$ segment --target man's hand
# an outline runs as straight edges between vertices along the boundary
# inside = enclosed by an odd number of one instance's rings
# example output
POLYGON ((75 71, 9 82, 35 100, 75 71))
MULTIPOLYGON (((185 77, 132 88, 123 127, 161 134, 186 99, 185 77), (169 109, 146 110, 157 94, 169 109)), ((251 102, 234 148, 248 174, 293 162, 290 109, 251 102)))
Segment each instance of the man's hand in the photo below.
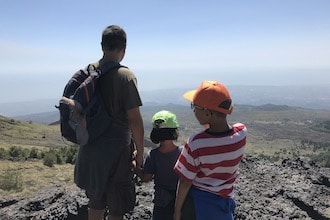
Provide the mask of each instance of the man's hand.
POLYGON ((143 161, 144 141, 144 131, 143 122, 140 111, 138 107, 137 107, 127 111, 128 115, 129 123, 130 121, 130 127, 132 131, 134 141, 136 148, 136 164, 137 166, 141 166, 143 165, 143 161))

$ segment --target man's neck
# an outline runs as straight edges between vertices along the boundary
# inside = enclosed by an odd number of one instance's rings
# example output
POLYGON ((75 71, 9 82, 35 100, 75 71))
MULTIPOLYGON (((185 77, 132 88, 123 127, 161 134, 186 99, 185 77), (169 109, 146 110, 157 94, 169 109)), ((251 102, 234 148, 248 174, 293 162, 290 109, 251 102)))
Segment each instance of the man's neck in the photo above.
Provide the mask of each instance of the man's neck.
POLYGON ((118 58, 109 56, 103 56, 101 60, 102 63, 113 62, 118 62, 119 63, 120 62, 118 58))
POLYGON ((116 50, 108 51, 109 50, 103 51, 103 58, 101 60, 104 62, 108 62, 113 61, 111 62, 116 62, 120 63, 123 58, 124 54, 125 54, 125 50, 124 49, 120 51, 116 50))

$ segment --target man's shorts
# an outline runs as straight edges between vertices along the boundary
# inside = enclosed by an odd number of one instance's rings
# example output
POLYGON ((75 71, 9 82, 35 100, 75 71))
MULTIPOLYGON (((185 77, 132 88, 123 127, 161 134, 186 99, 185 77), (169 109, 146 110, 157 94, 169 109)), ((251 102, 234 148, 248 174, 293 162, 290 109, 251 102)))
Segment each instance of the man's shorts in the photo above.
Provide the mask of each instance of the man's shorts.
POLYGON ((111 173, 112 173, 109 178, 106 191, 101 198, 95 198, 87 192, 87 195, 89 199, 89 206, 94 209, 101 210, 107 207, 109 208, 109 214, 115 216, 122 215, 133 210, 136 201, 135 184, 133 181, 132 158, 132 150, 131 146, 124 148, 118 161, 117 165, 111 173))

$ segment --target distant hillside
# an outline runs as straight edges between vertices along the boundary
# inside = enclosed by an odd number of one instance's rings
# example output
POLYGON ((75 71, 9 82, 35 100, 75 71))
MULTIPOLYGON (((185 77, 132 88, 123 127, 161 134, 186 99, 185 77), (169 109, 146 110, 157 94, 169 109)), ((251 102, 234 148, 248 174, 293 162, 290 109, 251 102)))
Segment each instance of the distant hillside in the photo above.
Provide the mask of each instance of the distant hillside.
MULTIPOLYGON (((313 109, 326 109, 330 110, 330 85, 296 86, 253 86, 229 85, 232 97, 234 101, 235 105, 252 105, 256 106, 268 104, 283 105, 306 108, 313 109)), ((58 104, 58 99, 49 99, 45 100, 41 100, 13 103, 0 103, 0 114, 9 117, 13 117, 29 115, 37 113, 50 112, 55 111, 54 106, 58 104)), ((188 90, 196 88, 174 88, 166 90, 141 91, 141 96, 145 107, 146 106, 164 105, 171 103, 181 105, 188 105, 187 101, 182 98, 182 94, 188 90)))
MULTIPOLYGON (((241 122, 247 126, 248 130, 247 154, 258 155, 265 157, 271 157, 275 160, 282 158, 295 156, 299 155, 312 157, 330 165, 330 110, 319 110, 307 109, 282 105, 267 104, 259 106, 245 105, 235 105, 233 114, 227 117, 230 124, 241 122)), ((25 120, 12 119, 0 116, 0 143, 11 146, 15 144, 21 145, 54 146, 69 144, 61 138, 59 124, 55 124, 51 126, 39 124, 34 120, 40 120, 40 123, 48 119, 51 121, 47 124, 58 121, 58 112, 42 113, 38 119, 38 113, 31 116, 26 116, 25 120)), ((184 105, 171 104, 163 105, 143 106, 141 110, 144 123, 146 141, 148 139, 152 128, 151 123, 151 118, 156 112, 164 109, 174 112, 177 116, 180 126, 178 144, 183 144, 189 135, 203 129, 196 119, 188 103, 184 105)), ((149 147, 153 144, 147 141, 149 147)))
MULTIPOLYGON (((73 144, 67 141, 63 138, 61 136, 59 124, 50 125, 46 125, 35 123, 30 120, 26 121, 0 116, 0 147, 9 146, 9 147, 13 146, 34 147, 38 146, 41 147, 58 147, 69 146, 73 144)), ((148 138, 145 141, 145 147, 156 147, 148 138)), ((45 114, 41 114, 44 116, 45 114)))
POLYGON ((58 126, 51 126, 39 124, 34 123, 0 116, 0 147, 7 146, 16 146, 33 147, 37 146, 44 147, 57 147, 66 146, 69 144, 61 138, 60 132, 58 126))
POLYGON ((269 104, 265 104, 267 105, 256 106, 257 111, 258 110, 265 111, 283 111, 293 109, 293 108, 286 105, 279 105, 269 104))
MULTIPOLYGON (((330 85, 296 86, 255 86, 233 85, 229 85, 228 87, 231 93, 232 98, 235 104, 242 105, 251 105, 256 106, 268 104, 292 106, 313 109, 330 109, 330 85)), ((145 103, 148 102, 155 104, 156 102, 160 105, 170 103, 187 105, 187 101, 182 98, 182 96, 186 91, 196 88, 179 88, 177 89, 150 91, 142 92, 142 97, 145 103)))
POLYGON ((50 112, 47 112, 31 114, 14 117, 12 117, 18 120, 30 121, 35 123, 44 124, 49 125, 47 124, 52 124, 55 122, 59 121, 59 118, 60 116, 58 111, 54 111, 50 112))

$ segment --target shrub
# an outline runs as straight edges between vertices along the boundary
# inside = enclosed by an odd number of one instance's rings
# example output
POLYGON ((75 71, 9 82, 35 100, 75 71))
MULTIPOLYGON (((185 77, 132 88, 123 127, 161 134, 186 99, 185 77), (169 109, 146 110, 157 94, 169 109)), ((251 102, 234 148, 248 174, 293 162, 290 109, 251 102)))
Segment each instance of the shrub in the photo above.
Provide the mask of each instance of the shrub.
POLYGON ((56 164, 64 164, 65 158, 63 157, 65 157, 60 151, 56 151, 55 153, 56 157, 56 164))
POLYGON ((46 153, 43 151, 41 151, 40 155, 40 159, 43 159, 44 158, 46 153))
POLYGON ((30 150, 29 149, 25 149, 21 147, 17 146, 14 146, 10 147, 10 148, 8 153, 10 158, 11 157, 19 160, 24 160, 28 158, 30 153, 30 150))
POLYGON ((8 153, 7 152, 4 148, 0 148, 0 159, 6 159, 8 157, 8 153))
POLYGON ((0 188, 3 190, 8 190, 6 191, 14 190, 18 192, 18 191, 22 191, 23 187, 23 179, 21 173, 17 171, 5 171, 4 173, 0 175, 0 188))
POLYGON ((72 146, 66 149, 66 151, 65 156, 66 154, 66 163, 74 164, 76 160, 78 149, 76 146, 72 146))
POLYGON ((9 156, 16 158, 20 158, 23 157, 24 153, 23 154, 23 149, 21 147, 13 146, 11 148, 10 146, 9 152, 9 156))
POLYGON ((28 159, 30 154, 30 150, 25 148, 23 148, 22 151, 21 159, 28 159))
POLYGON ((44 165, 49 167, 53 167, 57 160, 57 157, 55 151, 51 150, 49 152, 45 153, 45 155, 43 159, 43 163, 44 165))
POLYGON ((30 152, 29 157, 30 158, 34 159, 38 159, 39 158, 38 155, 38 149, 34 147, 33 147, 30 152))

